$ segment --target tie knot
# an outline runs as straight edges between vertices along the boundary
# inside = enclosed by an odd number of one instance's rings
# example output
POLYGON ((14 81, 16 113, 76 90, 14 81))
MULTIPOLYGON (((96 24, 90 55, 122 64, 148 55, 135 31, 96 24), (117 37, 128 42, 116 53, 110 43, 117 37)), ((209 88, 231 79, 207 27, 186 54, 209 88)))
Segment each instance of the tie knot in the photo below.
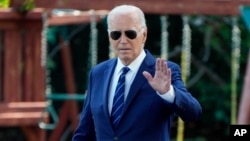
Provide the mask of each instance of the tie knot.
POLYGON ((127 67, 123 67, 122 70, 122 74, 124 74, 125 75, 130 69, 127 67))

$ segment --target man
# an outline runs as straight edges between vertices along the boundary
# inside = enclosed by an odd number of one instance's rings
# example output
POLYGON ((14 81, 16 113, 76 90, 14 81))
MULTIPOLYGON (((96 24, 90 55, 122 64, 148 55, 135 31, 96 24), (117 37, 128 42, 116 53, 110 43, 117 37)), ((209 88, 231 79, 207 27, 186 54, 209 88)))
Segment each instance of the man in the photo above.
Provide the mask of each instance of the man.
POLYGON ((201 115, 201 107, 199 103, 187 90, 184 86, 181 76, 180 68, 176 63, 158 58, 156 59, 151 55, 149 51, 143 49, 147 36, 147 28, 143 12, 137 7, 130 5, 122 5, 114 8, 108 15, 107 21, 108 25, 109 40, 117 57, 101 63, 97 65, 91 70, 88 87, 87 96, 84 107, 80 117, 80 121, 73 137, 73 141, 150 141, 169 141, 171 124, 176 113, 180 117, 185 121, 193 121, 199 119, 201 115))

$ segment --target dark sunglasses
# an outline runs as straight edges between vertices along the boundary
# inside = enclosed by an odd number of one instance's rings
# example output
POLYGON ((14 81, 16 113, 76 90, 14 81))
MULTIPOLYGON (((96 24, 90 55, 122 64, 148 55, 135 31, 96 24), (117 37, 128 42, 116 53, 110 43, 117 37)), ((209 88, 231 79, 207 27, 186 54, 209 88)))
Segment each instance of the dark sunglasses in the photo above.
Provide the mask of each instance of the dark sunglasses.
MULTIPOLYGON (((124 31, 125 35, 130 39, 135 39, 137 36, 137 32, 134 30, 128 30, 124 31)), ((122 32, 120 31, 111 31, 110 33, 110 37, 114 40, 118 40, 121 36, 122 32)))

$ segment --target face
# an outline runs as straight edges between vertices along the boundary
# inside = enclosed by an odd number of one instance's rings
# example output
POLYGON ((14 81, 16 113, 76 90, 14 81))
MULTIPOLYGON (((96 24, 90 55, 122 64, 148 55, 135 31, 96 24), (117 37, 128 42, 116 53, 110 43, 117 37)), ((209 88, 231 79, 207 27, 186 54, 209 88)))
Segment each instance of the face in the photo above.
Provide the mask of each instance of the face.
POLYGON ((146 27, 142 27, 141 23, 139 19, 137 15, 136 17, 134 13, 117 13, 112 15, 110 22, 109 37, 110 44, 111 44, 115 53, 122 61, 124 65, 129 65, 140 53, 143 50, 145 41, 146 41, 147 31, 146 27))

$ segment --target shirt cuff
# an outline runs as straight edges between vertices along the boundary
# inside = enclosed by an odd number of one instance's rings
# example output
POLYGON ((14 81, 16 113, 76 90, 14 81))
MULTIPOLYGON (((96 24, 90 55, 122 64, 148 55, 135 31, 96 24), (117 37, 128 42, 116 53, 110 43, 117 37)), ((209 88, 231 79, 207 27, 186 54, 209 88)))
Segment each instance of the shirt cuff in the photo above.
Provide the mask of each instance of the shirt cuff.
POLYGON ((175 98, 175 93, 172 85, 170 85, 170 90, 164 94, 160 94, 158 91, 157 93, 160 97, 167 101, 171 103, 173 103, 175 98))

